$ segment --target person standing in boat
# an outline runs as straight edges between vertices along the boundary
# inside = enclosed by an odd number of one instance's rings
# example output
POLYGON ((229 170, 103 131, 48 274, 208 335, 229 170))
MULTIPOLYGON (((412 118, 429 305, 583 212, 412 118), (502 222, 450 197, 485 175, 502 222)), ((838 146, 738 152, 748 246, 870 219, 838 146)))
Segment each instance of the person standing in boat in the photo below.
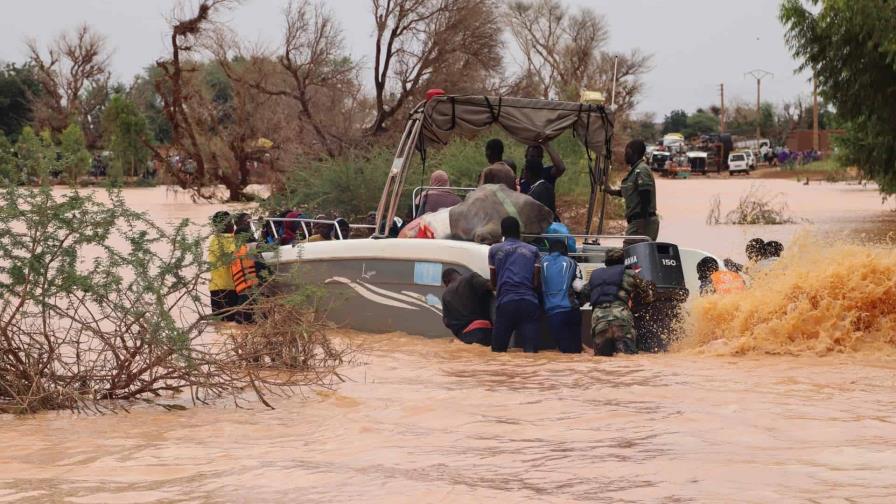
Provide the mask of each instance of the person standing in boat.
POLYGON ((633 354, 637 353, 637 336, 631 307, 633 303, 645 304, 653 301, 653 288, 632 270, 625 267, 624 260, 624 253, 622 249, 611 249, 606 254, 605 267, 593 271, 588 283, 583 290, 583 296, 590 300, 592 308, 592 322, 591 333, 593 341, 594 355, 612 356, 618 353, 633 354))
MULTIPOLYGON (((525 157, 526 162, 531 159, 537 160, 543 166, 541 178, 553 186, 556 186, 556 181, 566 172, 566 167, 564 163, 557 152, 549 142, 542 144, 529 145, 526 150, 525 157), (544 166, 544 154, 546 150, 551 160, 552 165, 544 166)), ((524 176, 520 181, 520 192, 528 195, 535 181, 528 180, 528 176, 524 176)))
POLYGON ((528 195, 549 209, 554 215, 554 221, 558 220, 556 214, 556 199, 554 186, 543 178, 544 168, 541 161, 537 159, 527 159, 525 168, 526 180, 531 181, 532 185, 528 193, 528 195))
MULTIPOLYGON (((625 149, 625 162, 630 168, 629 172, 623 179, 619 189, 607 188, 606 193, 612 196, 624 198, 625 206, 625 215, 627 223, 626 236, 647 236, 653 241, 657 241, 659 230, 659 221, 657 216, 656 195, 656 186, 654 178, 648 164, 644 159, 646 151, 646 146, 643 140, 637 139, 628 143, 625 149)), ((637 242, 630 240, 626 240, 624 246, 630 245, 637 242)))
POLYGON ((463 275, 457 270, 453 268, 443 270, 442 281, 446 288, 442 296, 443 322, 459 340, 467 344, 478 344, 490 347, 492 340, 491 306, 494 300, 492 287, 488 280, 477 273, 473 272, 463 275))
POLYGON ((507 352, 512 334, 516 332, 518 341, 527 353, 537 352, 539 327, 539 314, 540 310, 538 292, 540 288, 540 255, 536 247, 522 241, 520 223, 515 217, 507 216, 501 222, 501 230, 504 241, 491 246, 488 254, 491 282, 497 293, 497 305, 492 340, 492 352, 507 352))
POLYGON ((517 191, 516 173, 503 161, 504 147, 503 142, 499 139, 490 139, 485 146, 485 153, 487 161, 490 164, 481 172, 478 185, 491 184, 502 184, 514 191, 517 191))

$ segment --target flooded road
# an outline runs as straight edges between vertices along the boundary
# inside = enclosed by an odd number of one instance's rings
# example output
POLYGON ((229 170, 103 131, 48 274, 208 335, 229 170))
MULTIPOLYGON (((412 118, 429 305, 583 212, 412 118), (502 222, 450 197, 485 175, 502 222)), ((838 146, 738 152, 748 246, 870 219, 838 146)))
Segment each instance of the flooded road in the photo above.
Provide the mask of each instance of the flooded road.
MULTIPOLYGON (((235 409, 227 402, 176 413, 140 406, 129 414, 94 417, 58 413, 21 418, 0 415, 0 501, 67 502, 634 502, 894 502, 896 496, 896 354, 891 347, 856 353, 807 353, 785 337, 775 344, 793 347, 795 355, 714 355, 691 347, 675 353, 606 359, 553 353, 493 355, 487 349, 403 335, 368 335, 338 332, 362 346, 356 363, 344 369, 347 381, 335 390, 275 401, 278 410, 235 409)), ((742 259, 744 241, 755 236, 780 239, 788 246, 804 226, 753 228, 704 225, 711 197, 719 193, 725 206, 750 188, 752 180, 658 181, 662 239, 742 259)), ((873 189, 764 180, 767 190, 784 193, 794 216, 812 220, 809 232, 826 239, 861 227, 877 238, 886 236, 892 213, 873 189)), ((202 221, 218 207, 196 204, 159 189, 127 191, 128 201, 164 221, 186 217, 202 221)))

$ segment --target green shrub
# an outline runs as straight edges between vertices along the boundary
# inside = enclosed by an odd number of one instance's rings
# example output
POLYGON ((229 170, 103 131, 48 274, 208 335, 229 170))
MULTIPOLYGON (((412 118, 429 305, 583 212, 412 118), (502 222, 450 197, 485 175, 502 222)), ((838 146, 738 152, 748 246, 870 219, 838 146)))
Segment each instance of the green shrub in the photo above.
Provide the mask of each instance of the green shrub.
MULTIPOLYGON (((265 205, 268 210, 301 209, 311 213, 324 213, 356 220, 377 208, 394 154, 394 146, 382 146, 366 151, 354 150, 334 159, 303 161, 289 173, 282 189, 272 196, 265 205)), ((448 173, 453 187, 476 187, 481 170, 486 166, 484 145, 489 138, 501 138, 505 145, 504 158, 516 162, 518 173, 524 169, 525 146, 512 139, 501 130, 493 130, 471 138, 456 137, 446 146, 432 146, 428 148, 424 167, 419 155, 415 155, 406 177, 399 217, 410 214, 411 194, 415 187, 428 185, 431 172, 442 169, 448 173)), ((586 204, 590 189, 586 152, 578 140, 569 132, 552 143, 567 166, 567 172, 557 183, 557 196, 576 204, 586 204)), ((551 163, 548 155, 544 162, 551 163)))

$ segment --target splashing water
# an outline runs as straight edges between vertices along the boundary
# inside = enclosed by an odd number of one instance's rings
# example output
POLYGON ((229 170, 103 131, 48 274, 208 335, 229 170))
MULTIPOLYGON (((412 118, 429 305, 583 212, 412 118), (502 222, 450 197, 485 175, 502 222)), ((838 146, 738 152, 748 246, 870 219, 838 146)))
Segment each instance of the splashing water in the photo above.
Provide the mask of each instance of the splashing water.
POLYGON ((683 329, 686 335, 676 346, 676 350, 695 351, 713 354, 817 354, 867 352, 896 356, 896 249, 889 247, 823 242, 804 233, 796 238, 784 255, 774 266, 754 276, 751 288, 739 293, 701 298, 692 303, 683 329))

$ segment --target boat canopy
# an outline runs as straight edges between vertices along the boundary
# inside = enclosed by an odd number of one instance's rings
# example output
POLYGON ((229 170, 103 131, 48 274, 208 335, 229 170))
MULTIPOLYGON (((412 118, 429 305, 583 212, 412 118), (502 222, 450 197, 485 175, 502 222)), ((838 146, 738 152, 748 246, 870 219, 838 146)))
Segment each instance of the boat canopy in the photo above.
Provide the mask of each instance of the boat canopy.
MULTIPOLYGON (((377 211, 375 237, 386 237, 398 209, 399 202, 413 154, 419 151, 425 167, 427 143, 446 145, 454 133, 474 133, 496 125, 500 127, 516 140, 527 146, 553 140, 570 129, 586 148, 591 188, 586 225, 586 234, 590 234, 596 203, 596 194, 606 186, 609 175, 613 129, 612 113, 603 105, 594 103, 579 103, 498 96, 428 94, 427 99, 416 106, 411 112, 386 181, 377 211)), ((602 233, 606 201, 605 197, 601 202, 600 217, 598 221, 598 234, 602 233)))
POLYGON ((446 145, 454 132, 476 132, 498 125, 512 137, 523 144, 530 145, 551 141, 569 130, 573 130, 577 139, 593 153, 602 153, 610 143, 613 129, 612 117, 603 105, 511 97, 467 96, 438 95, 423 104, 423 118, 422 133, 428 141, 446 145))

